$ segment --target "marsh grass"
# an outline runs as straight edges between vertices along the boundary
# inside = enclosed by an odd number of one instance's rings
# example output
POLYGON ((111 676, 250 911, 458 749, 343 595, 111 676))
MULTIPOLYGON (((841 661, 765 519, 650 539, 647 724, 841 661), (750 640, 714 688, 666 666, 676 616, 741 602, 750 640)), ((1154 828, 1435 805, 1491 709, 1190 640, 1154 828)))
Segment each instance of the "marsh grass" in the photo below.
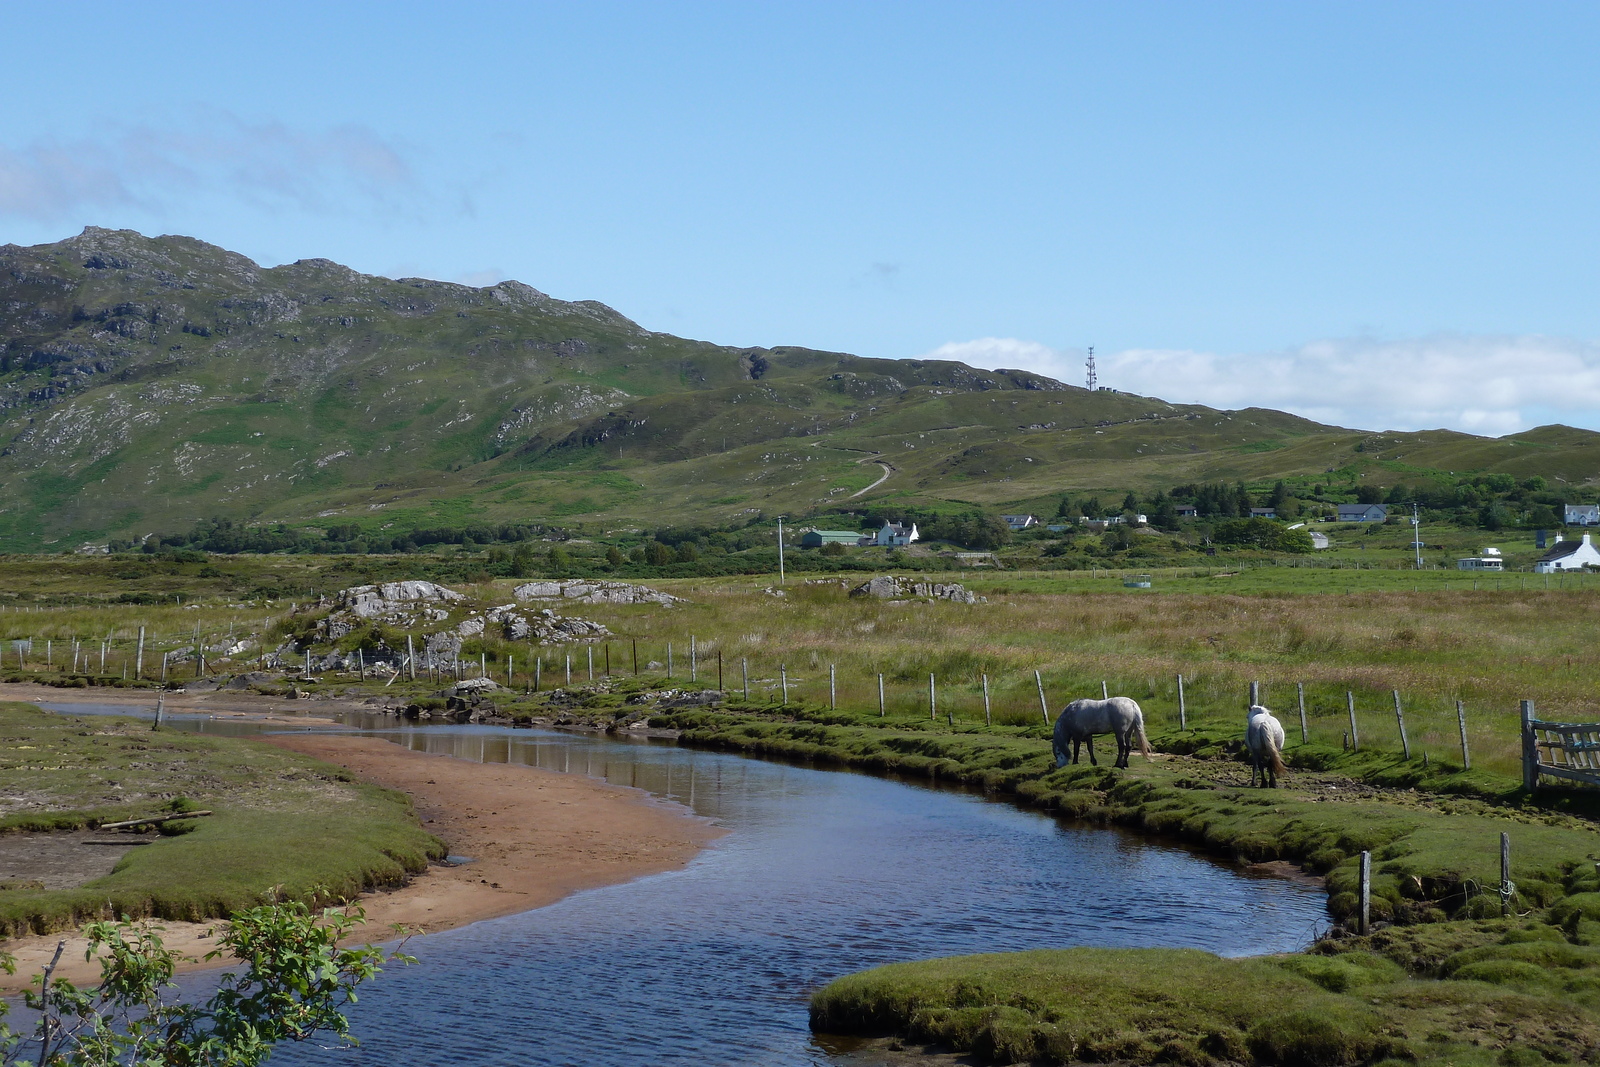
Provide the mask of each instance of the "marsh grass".
POLYGON ((442 844, 419 827, 405 795, 357 781, 339 767, 252 741, 152 730, 148 721, 47 714, 27 704, 0 704, 0 774, 7 785, 0 806, 0 833, 73 829, 168 810, 175 801, 214 810, 213 816, 195 821, 190 832, 157 840, 130 851, 110 874, 76 889, 0 891, 0 933, 46 932, 94 917, 141 916, 197 920, 222 916, 277 895, 317 903, 348 898, 368 887, 396 884, 444 853, 442 844))

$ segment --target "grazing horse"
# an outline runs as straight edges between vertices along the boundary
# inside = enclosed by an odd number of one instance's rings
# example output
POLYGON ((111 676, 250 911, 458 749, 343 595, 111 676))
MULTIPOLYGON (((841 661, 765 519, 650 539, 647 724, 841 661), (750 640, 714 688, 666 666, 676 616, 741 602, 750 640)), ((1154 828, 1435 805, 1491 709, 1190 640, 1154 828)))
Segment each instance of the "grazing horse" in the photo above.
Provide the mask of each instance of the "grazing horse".
POLYGON ((1057 767, 1065 766, 1068 761, 1068 743, 1072 744, 1071 763, 1079 763, 1080 743, 1087 742, 1091 765, 1097 765, 1093 748, 1094 734, 1113 733, 1118 747, 1117 767, 1126 769, 1136 734, 1142 754, 1149 758, 1151 751, 1146 737, 1141 709, 1132 698, 1118 696, 1107 699, 1082 699, 1071 702, 1064 708, 1055 725, 1053 735, 1053 750, 1057 767))
POLYGON ((1280 755, 1286 739, 1282 725, 1265 706, 1252 705, 1247 714, 1246 743, 1251 756, 1252 769, 1251 786, 1255 785, 1259 774, 1261 788, 1269 787, 1277 788, 1277 775, 1287 773, 1280 755))

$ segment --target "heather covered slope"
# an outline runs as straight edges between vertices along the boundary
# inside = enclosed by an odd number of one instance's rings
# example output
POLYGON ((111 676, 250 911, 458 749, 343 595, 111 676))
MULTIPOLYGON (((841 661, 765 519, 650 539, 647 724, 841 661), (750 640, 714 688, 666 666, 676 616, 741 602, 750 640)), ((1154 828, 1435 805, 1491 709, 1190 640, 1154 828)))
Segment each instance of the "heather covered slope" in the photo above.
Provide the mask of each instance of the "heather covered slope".
POLYGON ((1147 489, 1216 478, 1256 480, 1336 471, 1382 481, 1424 470, 1539 472, 1581 485, 1600 473, 1600 435, 1558 426, 1496 441, 1443 432, 1373 436, 1266 410, 1223 412, 1108 391, 1090 392, 1023 371, 982 371, 954 362, 870 359, 798 348, 736 349, 649 331, 600 303, 560 301, 514 281, 479 289, 429 280, 376 278, 315 258, 270 269, 198 240, 92 228, 57 244, 0 250, 0 549, 31 549, 183 529, 202 517, 379 527, 487 521, 628 524, 729 521, 759 512, 796 514, 858 495, 891 471, 863 500, 1038 507, 1071 489, 1147 489))

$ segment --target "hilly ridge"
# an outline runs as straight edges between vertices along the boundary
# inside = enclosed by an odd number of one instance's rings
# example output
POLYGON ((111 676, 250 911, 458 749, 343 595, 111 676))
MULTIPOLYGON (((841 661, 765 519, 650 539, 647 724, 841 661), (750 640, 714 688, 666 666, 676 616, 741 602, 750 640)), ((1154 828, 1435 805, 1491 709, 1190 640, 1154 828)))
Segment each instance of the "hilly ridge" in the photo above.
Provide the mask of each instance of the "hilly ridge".
POLYGON ((791 347, 737 349, 650 331, 597 301, 562 301, 515 281, 484 287, 368 276, 319 258, 269 268, 197 239, 91 228, 55 245, 0 248, 0 547, 20 551, 179 529, 207 516, 296 524, 425 525, 472 520, 651 525, 666 521, 729 522, 758 512, 800 514, 848 501, 888 505, 1045 507, 1067 490, 1146 489, 1199 480, 1329 476, 1379 482, 1473 470, 1537 474, 1584 486, 1600 475, 1600 434, 1556 426, 1496 440, 1443 431, 1372 435, 1259 408, 1228 412, 1108 391, 1091 392, 1024 371, 983 371, 956 362, 876 359, 791 347))

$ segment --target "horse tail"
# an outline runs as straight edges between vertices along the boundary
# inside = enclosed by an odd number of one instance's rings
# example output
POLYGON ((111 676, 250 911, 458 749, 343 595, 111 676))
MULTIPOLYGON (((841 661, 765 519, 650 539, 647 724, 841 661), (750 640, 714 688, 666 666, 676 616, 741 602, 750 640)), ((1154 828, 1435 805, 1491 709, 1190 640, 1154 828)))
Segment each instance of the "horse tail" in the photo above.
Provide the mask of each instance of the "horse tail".
POLYGON ((1152 750, 1147 739, 1141 711, 1136 720, 1136 725, 1141 754, 1148 759, 1152 754, 1152 750))
POLYGON ((1281 759, 1279 748, 1271 730, 1263 729, 1261 733, 1262 744, 1265 750, 1268 762, 1274 775, 1283 775, 1287 773, 1287 769, 1281 759))

